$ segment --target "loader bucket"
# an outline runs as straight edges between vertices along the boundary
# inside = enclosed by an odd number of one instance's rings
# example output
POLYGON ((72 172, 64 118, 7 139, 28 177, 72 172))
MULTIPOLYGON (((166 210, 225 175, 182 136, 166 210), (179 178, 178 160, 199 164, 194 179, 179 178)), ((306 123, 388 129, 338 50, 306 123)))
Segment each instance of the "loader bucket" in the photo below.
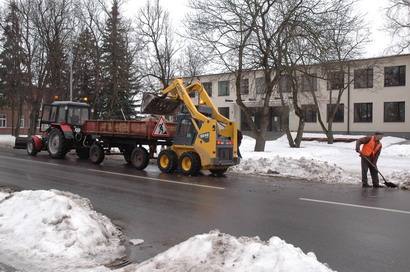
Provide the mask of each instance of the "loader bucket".
POLYGON ((170 98, 158 96, 155 95, 150 93, 144 93, 142 100, 141 109, 141 113, 160 115, 174 115, 178 109, 180 102, 177 100, 170 98))
POLYGON ((14 150, 15 149, 26 149, 27 145, 27 143, 30 138, 26 137, 16 137, 15 142, 14 150))

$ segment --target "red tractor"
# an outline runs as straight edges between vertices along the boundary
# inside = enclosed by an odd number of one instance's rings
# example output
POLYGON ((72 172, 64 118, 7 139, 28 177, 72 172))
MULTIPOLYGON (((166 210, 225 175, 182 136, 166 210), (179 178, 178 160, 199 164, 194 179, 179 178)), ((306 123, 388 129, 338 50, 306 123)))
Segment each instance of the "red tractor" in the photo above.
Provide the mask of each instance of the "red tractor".
POLYGON ((90 114, 91 110, 89 105, 85 103, 62 101, 54 102, 50 105, 43 105, 40 123, 40 132, 44 135, 40 136, 32 136, 27 142, 27 153, 32 156, 43 150, 47 150, 52 158, 60 159, 65 157, 66 153, 73 149, 77 150, 77 155, 83 159, 87 159, 89 156, 89 146, 85 142, 86 138, 82 132, 82 127, 85 122, 90 119, 90 114))

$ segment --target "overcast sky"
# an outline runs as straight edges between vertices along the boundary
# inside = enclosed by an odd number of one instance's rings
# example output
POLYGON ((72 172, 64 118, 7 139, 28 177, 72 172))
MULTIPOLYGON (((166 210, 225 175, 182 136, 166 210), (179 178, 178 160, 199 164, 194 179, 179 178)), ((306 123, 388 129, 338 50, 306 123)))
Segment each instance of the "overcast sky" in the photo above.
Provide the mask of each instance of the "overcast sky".
MULTIPOLYGON (((387 6, 388 0, 358 0, 357 6, 358 10, 361 13, 365 14, 365 18, 371 31, 371 42, 365 50, 364 55, 366 57, 373 57, 382 55, 387 53, 385 50, 390 44, 391 39, 388 33, 383 30, 385 23, 385 9, 387 6)), ((161 2, 162 6, 170 12, 171 19, 176 27, 180 27, 185 17, 185 13, 189 10, 187 7, 189 0, 162 0, 161 2)), ((146 3, 146 0, 128 0, 128 1, 123 8, 128 18, 132 18, 136 16, 137 10, 146 3)), ((153 2, 156 0, 149 0, 153 2)))

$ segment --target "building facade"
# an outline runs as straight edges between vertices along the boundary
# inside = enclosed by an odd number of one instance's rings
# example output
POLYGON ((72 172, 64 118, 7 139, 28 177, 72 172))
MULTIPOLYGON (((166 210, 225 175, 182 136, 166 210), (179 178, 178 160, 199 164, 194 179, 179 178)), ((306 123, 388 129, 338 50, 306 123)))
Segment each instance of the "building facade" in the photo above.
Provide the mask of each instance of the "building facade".
MULTIPOLYGON (((322 119, 326 124, 331 108, 336 101, 339 91, 343 88, 340 105, 336 112, 333 124, 333 130, 338 133, 349 134, 366 134, 376 131, 381 131, 387 134, 410 138, 410 55, 397 55, 368 59, 361 59, 349 62, 342 71, 326 72, 326 78, 317 75, 323 74, 323 66, 319 65, 309 67, 309 76, 301 75, 298 94, 299 103, 303 110, 306 119, 305 132, 321 132, 322 130, 318 121, 318 113, 314 103, 312 90, 315 94, 322 119)), ((235 76, 229 73, 205 75, 197 77, 203 84, 222 114, 237 122, 245 133, 249 128, 244 120, 239 107, 236 103, 235 76)), ((272 133, 282 133, 284 122, 289 122, 290 129, 295 131, 298 125, 298 121, 291 104, 287 102, 285 108, 282 104, 279 95, 279 88, 287 101, 292 98, 287 85, 287 79, 282 77, 269 102, 270 108, 270 116, 268 131, 272 133)), ((256 111, 253 117, 258 126, 259 118, 257 108, 262 106, 264 97, 264 80, 262 71, 246 72, 241 82, 242 100, 246 106, 256 111)))
POLYGON ((30 125, 30 113, 29 108, 25 106, 23 109, 23 115, 22 117, 18 122, 17 117, 17 112, 14 112, 14 116, 13 117, 13 112, 10 108, 6 107, 1 107, 0 110, 0 135, 11 135, 14 133, 14 129, 19 121, 20 121, 20 135, 27 135, 30 125))

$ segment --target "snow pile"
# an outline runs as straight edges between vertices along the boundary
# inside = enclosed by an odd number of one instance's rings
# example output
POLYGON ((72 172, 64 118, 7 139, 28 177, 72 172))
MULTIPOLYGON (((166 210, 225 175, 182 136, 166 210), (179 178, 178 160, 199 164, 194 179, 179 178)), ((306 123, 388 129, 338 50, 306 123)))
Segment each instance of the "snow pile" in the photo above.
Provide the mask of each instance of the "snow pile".
POLYGON ((304 254, 302 250, 289 244, 277 237, 273 237, 266 242, 261 241, 259 238, 252 238, 244 237, 236 238, 227 234, 223 234, 218 231, 212 231, 208 234, 204 234, 195 236, 182 243, 177 245, 149 260, 141 264, 128 267, 123 269, 122 272, 186 272, 190 271, 213 272, 243 272, 247 271, 258 272, 266 271, 273 272, 285 271, 288 272, 318 272, 333 271, 325 265, 319 262, 313 253, 304 254))
POLYGON ((15 137, 10 135, 0 135, 0 147, 14 147, 15 141, 15 137))
MULTIPOLYGON (((361 183, 361 175, 360 158, 355 151, 356 142, 346 143, 340 142, 329 145, 325 142, 309 141, 303 141, 300 148, 289 148, 286 136, 283 136, 274 141, 268 141, 266 144, 265 152, 254 152, 255 139, 245 136, 240 147, 243 158, 240 164, 230 169, 230 171, 236 173, 284 176, 328 183, 361 183)), ((380 170, 389 181, 398 183, 402 182, 403 176, 410 175, 410 145, 399 145, 405 139, 394 137, 384 137, 382 140, 383 148, 378 165, 380 170), (395 172, 401 172, 400 176, 395 172)), ((317 134, 305 134, 304 137, 317 137, 323 135, 317 134)), ((339 138, 348 137, 345 135, 335 135, 339 138)), ((354 136, 355 139, 361 136, 354 136)))
POLYGON ((125 250, 121 243, 121 234, 108 218, 92 210, 90 201, 73 194, 53 190, 51 191, 25 191, 13 193, 0 193, 0 263, 12 266, 23 271, 76 271, 93 268, 109 263, 123 256, 125 250))

